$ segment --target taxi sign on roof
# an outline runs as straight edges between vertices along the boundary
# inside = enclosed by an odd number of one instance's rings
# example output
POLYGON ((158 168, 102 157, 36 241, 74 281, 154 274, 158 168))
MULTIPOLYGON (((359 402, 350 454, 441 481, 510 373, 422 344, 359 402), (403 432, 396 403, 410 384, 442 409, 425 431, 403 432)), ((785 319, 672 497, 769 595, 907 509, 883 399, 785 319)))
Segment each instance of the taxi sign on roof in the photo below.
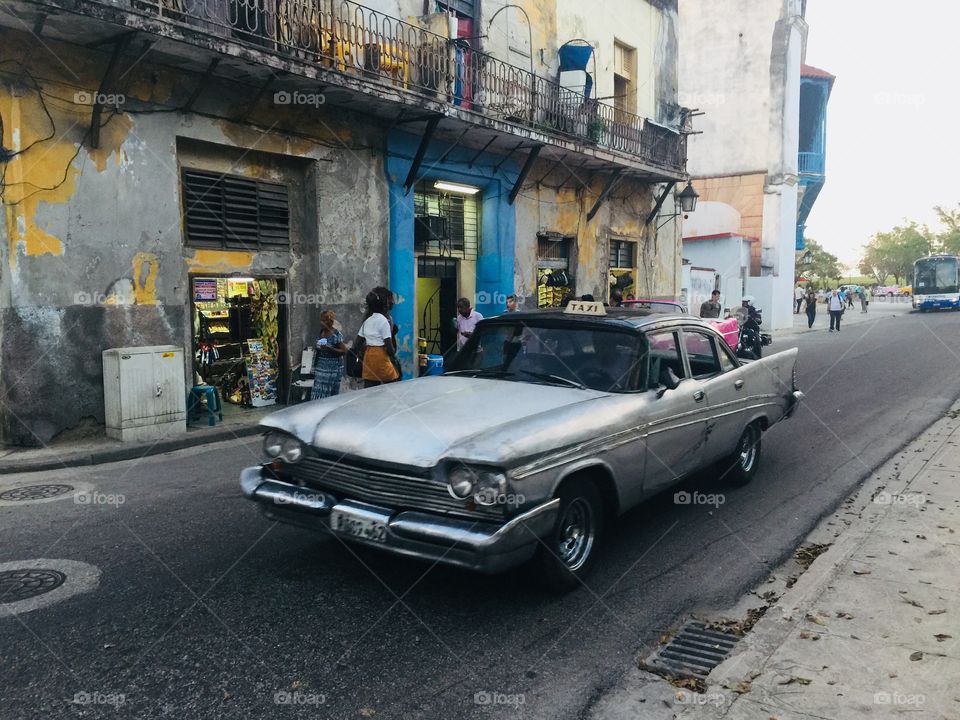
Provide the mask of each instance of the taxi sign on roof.
POLYGON ((573 300, 565 307, 565 313, 572 314, 599 316, 604 316, 607 314, 603 303, 598 301, 587 301, 573 300))

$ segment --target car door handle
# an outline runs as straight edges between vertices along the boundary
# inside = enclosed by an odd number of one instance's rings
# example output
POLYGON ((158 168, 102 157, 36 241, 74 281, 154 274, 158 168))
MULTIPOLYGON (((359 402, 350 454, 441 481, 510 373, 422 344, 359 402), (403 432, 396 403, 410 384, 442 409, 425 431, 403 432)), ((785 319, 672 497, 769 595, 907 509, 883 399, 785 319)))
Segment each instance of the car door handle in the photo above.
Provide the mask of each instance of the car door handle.
POLYGON ((700 402, 704 399, 705 395, 705 393, 701 390, 699 390, 694 392, 693 397, 694 401, 699 402, 700 402))
POLYGON ((734 387, 738 390, 742 389, 744 385, 744 383, 743 379, 739 379, 734 382, 734 387))

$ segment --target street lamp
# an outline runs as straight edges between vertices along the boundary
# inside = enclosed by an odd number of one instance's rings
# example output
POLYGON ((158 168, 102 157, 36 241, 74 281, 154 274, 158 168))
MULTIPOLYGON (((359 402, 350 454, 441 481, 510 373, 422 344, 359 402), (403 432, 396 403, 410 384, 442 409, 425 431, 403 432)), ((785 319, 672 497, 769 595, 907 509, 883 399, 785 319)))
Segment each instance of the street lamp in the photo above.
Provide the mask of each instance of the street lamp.
POLYGON ((692 186, 691 180, 688 180, 688 184, 678 196, 680 202, 681 212, 686 213, 690 213, 695 211, 699 195, 692 186))
POLYGON ((807 250, 801 257, 800 264, 805 267, 809 267, 813 261, 813 256, 811 251, 807 250))

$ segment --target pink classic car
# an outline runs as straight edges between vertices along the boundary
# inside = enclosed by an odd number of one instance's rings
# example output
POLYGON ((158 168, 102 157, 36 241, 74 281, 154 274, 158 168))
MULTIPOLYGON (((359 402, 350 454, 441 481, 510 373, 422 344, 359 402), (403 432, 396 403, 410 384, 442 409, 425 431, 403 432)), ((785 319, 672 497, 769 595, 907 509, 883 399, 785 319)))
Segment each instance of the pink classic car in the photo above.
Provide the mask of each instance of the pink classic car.
MULTIPOLYGON (((624 300, 621 307, 641 309, 656 313, 675 315, 686 315, 691 314, 683 304, 672 300, 654 299, 639 299, 637 300, 624 300)), ((735 351, 738 343, 739 333, 739 325, 735 318, 706 319, 724 338, 729 347, 735 351)))

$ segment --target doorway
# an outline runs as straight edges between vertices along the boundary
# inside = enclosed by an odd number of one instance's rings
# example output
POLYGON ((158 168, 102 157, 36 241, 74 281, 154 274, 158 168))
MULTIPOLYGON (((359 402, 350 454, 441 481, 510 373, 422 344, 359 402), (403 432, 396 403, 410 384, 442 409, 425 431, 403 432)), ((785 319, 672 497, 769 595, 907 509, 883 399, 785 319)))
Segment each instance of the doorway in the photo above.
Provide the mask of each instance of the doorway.
POLYGON ((456 350, 456 331, 453 323, 457 312, 459 262, 458 259, 429 256, 419 256, 417 260, 417 285, 416 289, 417 315, 422 341, 420 349, 421 354, 447 355, 456 350))
POLYGON ((193 374, 188 384, 196 385, 198 375, 201 383, 217 387, 225 414, 276 404, 285 395, 282 390, 287 380, 287 320, 286 305, 280 302, 286 286, 284 278, 205 275, 190 275, 193 356, 193 374))

